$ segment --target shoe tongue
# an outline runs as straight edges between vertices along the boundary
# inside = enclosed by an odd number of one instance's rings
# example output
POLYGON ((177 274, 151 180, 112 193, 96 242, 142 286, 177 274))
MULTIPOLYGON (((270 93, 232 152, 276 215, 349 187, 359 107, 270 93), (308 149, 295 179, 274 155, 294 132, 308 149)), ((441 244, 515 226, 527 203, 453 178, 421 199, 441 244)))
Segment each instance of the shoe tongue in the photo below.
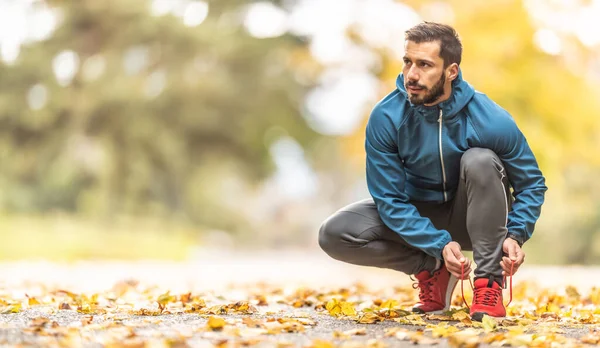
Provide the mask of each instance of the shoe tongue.
POLYGON ((475 280, 474 285, 475 288, 486 288, 484 287, 496 289, 501 289, 501 287, 495 280, 494 282, 494 278, 480 278, 475 280))
POLYGON ((432 275, 430 271, 424 270, 415 275, 416 278, 420 281, 424 281, 429 279, 433 276, 432 275))

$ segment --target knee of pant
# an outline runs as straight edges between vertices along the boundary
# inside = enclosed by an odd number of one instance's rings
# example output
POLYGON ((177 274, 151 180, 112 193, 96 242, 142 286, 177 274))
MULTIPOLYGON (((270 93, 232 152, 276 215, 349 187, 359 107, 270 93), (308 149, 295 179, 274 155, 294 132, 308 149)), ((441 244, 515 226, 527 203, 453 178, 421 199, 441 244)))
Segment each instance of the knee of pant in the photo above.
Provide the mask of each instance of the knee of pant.
POLYGON ((345 225, 338 213, 326 220, 321 226, 319 230, 319 236, 318 241, 320 248, 328 254, 331 255, 335 253, 337 249, 339 249, 341 241, 341 236, 344 231, 345 225))
POLYGON ((492 150, 483 148, 471 148, 464 153, 461 159, 461 168, 465 176, 471 179, 476 179, 480 178, 484 180, 489 179, 490 170, 501 172, 503 167, 497 156, 492 150))

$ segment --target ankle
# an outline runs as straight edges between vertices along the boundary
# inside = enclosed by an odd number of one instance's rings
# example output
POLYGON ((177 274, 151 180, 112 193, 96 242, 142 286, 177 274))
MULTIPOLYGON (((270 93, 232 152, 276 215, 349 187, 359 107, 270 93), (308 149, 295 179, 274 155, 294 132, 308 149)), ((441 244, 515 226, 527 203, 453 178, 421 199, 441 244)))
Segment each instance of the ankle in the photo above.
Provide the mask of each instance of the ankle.
POLYGON ((492 287, 493 282, 495 282, 501 288, 505 287, 504 286, 504 281, 503 277, 501 277, 490 275, 492 276, 484 276, 476 277, 475 276, 474 281, 476 281, 480 279, 485 279, 488 281, 487 286, 488 287, 492 287))

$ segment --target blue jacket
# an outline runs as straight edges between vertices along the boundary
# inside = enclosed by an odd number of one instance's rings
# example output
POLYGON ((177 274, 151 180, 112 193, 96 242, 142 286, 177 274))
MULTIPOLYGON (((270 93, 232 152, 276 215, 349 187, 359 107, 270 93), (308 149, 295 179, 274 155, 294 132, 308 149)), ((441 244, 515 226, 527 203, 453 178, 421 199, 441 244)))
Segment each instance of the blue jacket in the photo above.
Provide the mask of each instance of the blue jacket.
POLYGON ((368 189, 375 202, 382 221, 392 230, 398 233, 406 242, 430 255, 440 259, 443 247, 452 240, 448 231, 436 229, 428 218, 421 217, 411 201, 443 202, 453 199, 459 182, 460 158, 468 148, 479 147, 493 150, 503 162, 515 199, 508 217, 507 228, 511 236, 523 243, 531 237, 543 203, 546 190, 545 181, 529 145, 510 114, 482 93, 476 91, 460 74, 452 83, 452 93, 449 99, 434 106, 411 105, 404 86, 402 73, 396 81, 397 88, 376 104, 370 116, 366 130, 366 175, 368 189), (441 129, 438 120, 441 116, 441 129))

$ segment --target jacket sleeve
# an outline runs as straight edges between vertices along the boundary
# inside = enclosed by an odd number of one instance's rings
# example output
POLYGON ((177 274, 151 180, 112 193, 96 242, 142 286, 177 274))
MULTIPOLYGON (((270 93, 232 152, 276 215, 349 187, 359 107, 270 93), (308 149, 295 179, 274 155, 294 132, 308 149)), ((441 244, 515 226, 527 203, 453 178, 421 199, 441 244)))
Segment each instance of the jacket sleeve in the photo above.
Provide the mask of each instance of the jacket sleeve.
POLYGON ((544 176, 538 166, 537 161, 526 139, 511 116, 506 111, 501 110, 502 114, 497 117, 498 122, 491 130, 489 141, 491 141, 490 148, 501 158, 506 170, 508 179, 513 189, 514 202, 508 216, 507 227, 509 235, 521 244, 525 243, 533 234, 535 225, 541 213, 541 209, 547 189, 544 176))
POLYGON ((415 206, 409 203, 409 198, 405 191, 405 171, 403 162, 399 155, 396 141, 397 133, 396 128, 391 118, 382 110, 380 106, 376 106, 372 113, 367 125, 365 146, 366 154, 366 176, 368 189, 375 202, 382 221, 393 231, 399 234, 409 245, 422 250, 429 255, 441 259, 443 247, 452 240, 448 231, 435 229, 429 218, 421 217, 415 206))

